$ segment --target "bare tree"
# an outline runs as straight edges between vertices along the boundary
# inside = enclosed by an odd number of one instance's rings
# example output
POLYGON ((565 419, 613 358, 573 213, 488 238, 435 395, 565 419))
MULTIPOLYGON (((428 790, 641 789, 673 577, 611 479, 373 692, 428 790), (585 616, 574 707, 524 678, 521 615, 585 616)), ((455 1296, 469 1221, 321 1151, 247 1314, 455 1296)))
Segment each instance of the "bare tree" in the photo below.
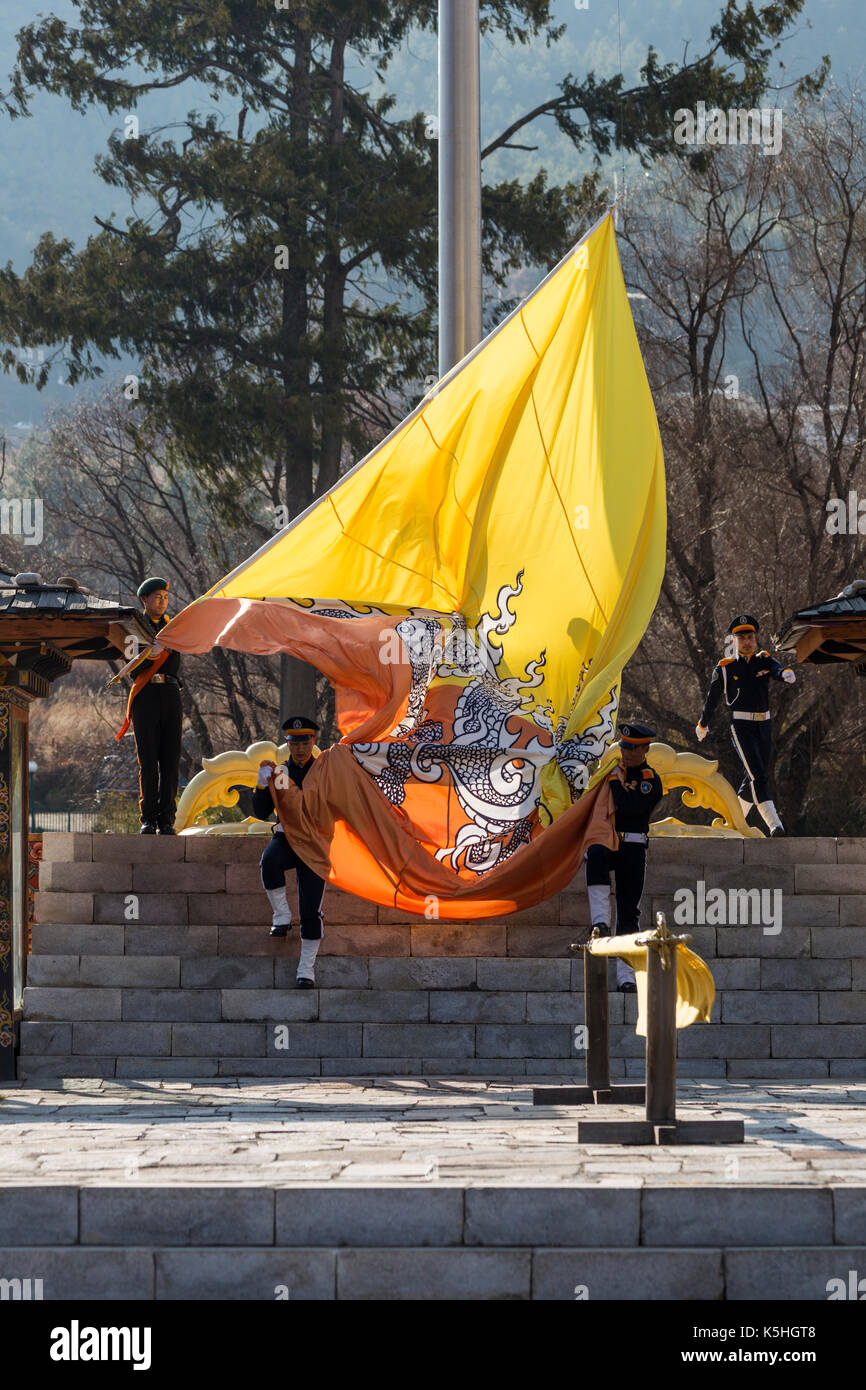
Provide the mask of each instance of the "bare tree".
MULTIPOLYGON (((267 535, 266 521, 261 519, 255 535, 252 526, 231 530, 213 515, 195 477, 172 455, 166 441, 130 426, 130 406, 117 390, 54 417, 41 440, 30 465, 34 493, 45 498, 47 523, 44 546, 56 564, 103 592, 137 606, 135 591, 143 576, 156 572, 169 578, 176 605, 183 606, 202 594, 267 535)), ((208 655, 184 658, 184 706, 202 756, 277 730, 279 696, 278 661, 216 646, 208 655)))
MULTIPOLYGON (((659 606, 625 678, 626 695, 673 740, 694 746, 694 725, 732 613, 745 608, 761 618, 763 642, 796 607, 835 592, 856 572, 866 572, 860 539, 827 535, 827 500, 845 496, 857 477, 863 450, 864 181, 863 112, 860 96, 836 94, 788 113, 783 155, 768 159, 750 145, 719 148, 704 169, 658 165, 646 198, 626 213, 623 237, 627 279, 647 300, 639 300, 638 327, 655 396, 666 456, 669 509, 668 561, 659 606)), ((860 687, 847 671, 810 668, 777 701, 776 744, 780 806, 791 828, 836 829, 822 783, 840 762, 843 730, 847 753, 863 751, 866 721, 860 687)), ((729 775, 739 780, 740 769, 722 736, 711 744, 729 775)))
MULTIPOLYGON (((864 106, 861 94, 831 87, 819 101, 799 104, 790 114, 783 157, 779 167, 779 228, 762 257, 761 287, 752 304, 743 307, 743 334, 751 355, 756 398, 760 409, 762 446, 755 461, 755 476, 765 495, 774 498, 782 521, 777 545, 789 559, 796 554, 800 593, 788 609, 837 592, 850 580, 866 574, 866 548, 859 525, 847 528, 848 496, 864 483, 862 467, 866 442, 866 147, 863 136, 864 106), (762 319, 771 318, 778 352, 771 358, 762 344, 762 319), (830 524, 830 512, 841 502, 847 521, 841 532, 830 524)), ((796 718, 783 722, 780 741, 780 766, 790 810, 799 816, 816 793, 813 772, 816 760, 828 754, 836 765, 864 745, 866 719, 860 685, 847 670, 810 668, 807 701, 796 706, 796 718)))

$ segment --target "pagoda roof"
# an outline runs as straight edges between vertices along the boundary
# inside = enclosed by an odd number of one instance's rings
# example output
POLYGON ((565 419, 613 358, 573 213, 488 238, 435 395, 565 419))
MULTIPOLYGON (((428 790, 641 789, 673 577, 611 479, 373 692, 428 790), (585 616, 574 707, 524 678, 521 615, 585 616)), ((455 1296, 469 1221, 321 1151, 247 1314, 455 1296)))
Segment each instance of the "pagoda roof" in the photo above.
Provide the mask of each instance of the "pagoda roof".
POLYGON ((783 651, 795 651, 799 661, 820 664, 836 662, 852 662, 859 666, 866 661, 866 581, 858 580, 850 584, 839 594, 828 600, 807 605, 797 611, 782 624, 773 639, 775 646, 783 651))
POLYGON ((16 574, 0 569, 0 655, 3 667, 31 668, 43 672, 49 680, 69 669, 69 663, 76 659, 125 660, 125 645, 128 633, 141 633, 138 627, 139 609, 93 594, 73 578, 64 576, 53 582, 44 582, 39 574, 28 572, 16 574))

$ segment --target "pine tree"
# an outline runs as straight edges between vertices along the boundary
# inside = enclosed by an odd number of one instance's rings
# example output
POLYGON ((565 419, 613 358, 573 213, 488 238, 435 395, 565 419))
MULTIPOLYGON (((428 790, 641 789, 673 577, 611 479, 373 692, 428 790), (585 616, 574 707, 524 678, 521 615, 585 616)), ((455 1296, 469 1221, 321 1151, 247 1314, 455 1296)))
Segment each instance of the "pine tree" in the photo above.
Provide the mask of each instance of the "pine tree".
MULTIPOLYGON (((129 352, 141 360, 139 379, 126 386, 229 512, 254 495, 268 497, 276 525, 299 514, 404 413, 407 397, 435 367, 437 145, 428 137, 422 112, 405 121, 394 118, 394 98, 354 87, 347 74, 352 58, 363 58, 384 82, 394 54, 413 27, 435 28, 436 0, 185 0, 179 7, 154 0, 75 0, 80 23, 39 17, 18 34, 17 64, 1 102, 11 117, 25 115, 34 90, 60 94, 79 112, 94 107, 125 117, 144 94, 185 86, 200 105, 206 92, 221 113, 190 111, 182 133, 117 131, 97 167, 103 180, 124 192, 133 209, 123 223, 105 221, 82 248, 46 233, 23 275, 0 271, 0 331, 3 366, 43 385, 59 355, 70 384, 103 371, 103 359, 129 352), (15 346, 38 342, 52 348, 40 370, 23 368, 15 346)), ((625 92, 622 77, 565 79, 557 92, 488 145, 485 155, 512 145, 517 132, 545 114, 596 161, 616 146, 649 158, 672 147, 672 111, 697 99, 749 104, 765 87, 770 56, 804 0, 776 0, 761 7, 729 0, 702 56, 688 65, 661 67, 651 49, 638 90, 625 92)), ((501 289, 515 267, 555 262, 601 205, 598 166, 581 181, 550 187, 543 169, 526 187, 509 181, 484 188, 484 267, 489 282, 501 289)), ((552 44, 563 31, 552 24, 550 0, 482 0, 482 27, 518 46, 541 34, 552 44)))

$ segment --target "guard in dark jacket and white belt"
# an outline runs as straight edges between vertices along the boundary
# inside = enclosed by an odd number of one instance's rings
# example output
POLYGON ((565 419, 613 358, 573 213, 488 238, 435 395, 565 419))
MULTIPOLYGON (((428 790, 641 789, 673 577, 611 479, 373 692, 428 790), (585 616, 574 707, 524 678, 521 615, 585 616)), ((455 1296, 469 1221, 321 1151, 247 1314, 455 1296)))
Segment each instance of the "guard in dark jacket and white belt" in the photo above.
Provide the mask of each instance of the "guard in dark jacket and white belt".
POLYGON ((696 731, 699 742, 706 737, 710 721, 722 697, 729 716, 731 737, 745 773, 737 794, 745 819, 755 805, 773 836, 783 836, 785 831, 770 794, 769 777, 771 763, 772 725, 769 707, 769 680, 773 679, 792 684, 796 679, 793 669, 780 663, 766 651, 756 651, 758 622, 752 615, 742 614, 733 619, 727 630, 736 640, 738 656, 722 658, 714 669, 710 686, 696 731))
MULTIPOLYGON (((285 937, 291 927, 292 915, 286 892, 285 874, 292 869, 297 871, 301 950, 296 980, 297 988, 315 988, 315 961, 323 934, 323 918, 321 908, 325 881, 304 863, 290 845, 279 820, 260 862, 262 881, 273 911, 271 937, 285 937)), ((292 716, 281 725, 290 747, 290 758, 282 770, 300 789, 314 762, 313 749, 318 723, 303 716, 292 716)), ((262 763, 252 801, 253 815, 266 820, 275 812, 268 780, 275 766, 271 763, 262 763)))
MULTIPOLYGON (((592 926, 603 935, 609 935, 611 923, 610 874, 614 873, 616 902, 616 934, 631 934, 639 931, 640 905, 644 885, 650 816, 664 794, 660 777, 646 761, 648 746, 656 736, 654 731, 643 724, 633 722, 620 725, 621 764, 610 774, 609 781, 614 804, 618 848, 612 851, 602 844, 591 845, 585 854, 586 878, 592 926)), ((628 963, 617 957, 617 987, 622 992, 635 993, 634 971, 628 963)))
POLYGON ((169 598, 169 580, 153 576, 143 581, 136 592, 145 609, 137 620, 140 638, 147 640, 145 648, 108 682, 112 686, 128 675, 132 680, 124 723, 115 738, 121 740, 132 723, 139 765, 141 833, 174 835, 175 801, 178 786, 183 718, 179 652, 159 647, 159 637, 169 621, 166 614, 169 598))

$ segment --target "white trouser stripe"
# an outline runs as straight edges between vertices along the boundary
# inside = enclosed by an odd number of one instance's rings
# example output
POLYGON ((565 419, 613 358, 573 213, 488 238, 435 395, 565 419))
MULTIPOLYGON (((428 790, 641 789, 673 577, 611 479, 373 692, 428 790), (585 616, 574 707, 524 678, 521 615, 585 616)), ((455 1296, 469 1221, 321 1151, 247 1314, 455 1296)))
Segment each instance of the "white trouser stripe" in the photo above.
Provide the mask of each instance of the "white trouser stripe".
POLYGON ((731 728, 732 738, 746 771, 752 785, 753 800, 754 798, 754 790, 755 778, 749 765, 742 747, 736 733, 735 728, 732 723, 731 728))

